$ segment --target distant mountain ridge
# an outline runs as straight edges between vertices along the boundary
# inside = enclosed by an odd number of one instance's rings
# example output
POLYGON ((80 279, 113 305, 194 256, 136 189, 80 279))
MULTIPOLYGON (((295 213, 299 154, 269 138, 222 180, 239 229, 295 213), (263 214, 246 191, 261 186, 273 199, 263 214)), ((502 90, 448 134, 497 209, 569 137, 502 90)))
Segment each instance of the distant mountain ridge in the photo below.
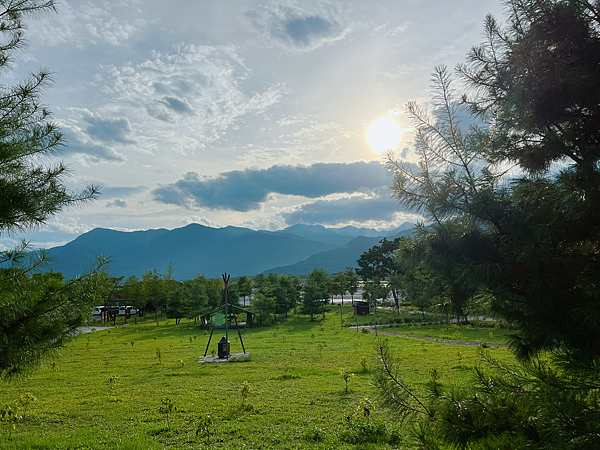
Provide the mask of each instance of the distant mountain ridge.
POLYGON ((359 236, 350 241, 347 245, 331 250, 318 253, 311 256, 305 260, 288 266, 276 267, 264 272, 264 273, 273 272, 281 274, 296 275, 302 275, 310 273, 316 268, 322 268, 331 273, 336 273, 344 270, 348 267, 358 268, 357 261, 362 253, 380 242, 384 238, 392 239, 398 237, 409 237, 413 229, 409 228, 399 232, 391 236, 379 236, 373 237, 359 236))
MULTIPOLYGON (((85 272, 92 266, 98 255, 109 256, 112 261, 106 271, 113 276, 141 276, 146 271, 156 269, 162 272, 172 263, 175 278, 181 280, 190 279, 199 274, 209 278, 217 277, 224 272, 230 273, 234 276, 258 274, 279 267, 283 268, 304 262, 300 267, 308 267, 312 256, 339 249, 345 256, 344 261, 354 253, 343 249, 356 240, 356 233, 380 233, 388 235, 398 230, 379 232, 375 230, 346 227, 342 229, 327 228, 320 226, 296 225, 277 231, 259 231, 238 227, 212 228, 197 224, 192 224, 172 230, 161 229, 127 232, 98 228, 81 235, 63 246, 51 248, 48 253, 53 259, 50 268, 69 278, 85 272)), ((358 248, 356 243, 350 247, 358 248)))

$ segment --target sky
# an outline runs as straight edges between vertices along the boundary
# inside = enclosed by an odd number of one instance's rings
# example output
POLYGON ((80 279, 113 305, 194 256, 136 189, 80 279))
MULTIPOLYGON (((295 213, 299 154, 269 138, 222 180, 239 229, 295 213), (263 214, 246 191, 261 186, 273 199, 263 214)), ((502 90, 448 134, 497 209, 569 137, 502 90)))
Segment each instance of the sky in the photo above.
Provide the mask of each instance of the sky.
POLYGON ((59 157, 72 168, 67 184, 76 192, 93 183, 102 187, 98 201, 65 211, 49 220, 42 229, 24 234, 0 235, 0 248, 10 248, 23 237, 39 247, 59 246, 96 227, 128 231, 156 228, 174 229, 194 222, 218 228, 231 225, 273 231, 299 223, 338 227, 350 225, 389 229, 419 218, 415 213, 403 210, 389 194, 390 179, 382 166, 383 158, 367 141, 367 129, 381 117, 392 117, 404 132, 395 151, 411 162, 411 125, 403 106, 410 100, 426 105, 431 98, 431 74, 436 66, 462 63, 469 48, 482 42, 483 21, 488 12, 502 19, 502 5, 496 0, 289 1, 123 0, 58 0, 58 13, 26 21, 28 46, 14 64, 14 71, 2 74, 4 84, 14 84, 39 67, 49 67, 56 81, 43 98, 69 144, 59 157))

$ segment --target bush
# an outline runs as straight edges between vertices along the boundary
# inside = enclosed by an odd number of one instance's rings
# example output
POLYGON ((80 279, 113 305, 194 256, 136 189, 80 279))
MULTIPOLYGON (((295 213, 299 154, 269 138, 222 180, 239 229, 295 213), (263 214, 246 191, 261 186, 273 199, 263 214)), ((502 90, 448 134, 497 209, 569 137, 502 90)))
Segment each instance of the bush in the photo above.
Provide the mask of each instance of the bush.
POLYGON ((385 422, 372 420, 368 422, 362 420, 350 418, 346 423, 346 429, 340 433, 340 440, 350 444, 366 444, 370 443, 398 445, 401 441, 400 431, 397 429, 388 430, 385 422))

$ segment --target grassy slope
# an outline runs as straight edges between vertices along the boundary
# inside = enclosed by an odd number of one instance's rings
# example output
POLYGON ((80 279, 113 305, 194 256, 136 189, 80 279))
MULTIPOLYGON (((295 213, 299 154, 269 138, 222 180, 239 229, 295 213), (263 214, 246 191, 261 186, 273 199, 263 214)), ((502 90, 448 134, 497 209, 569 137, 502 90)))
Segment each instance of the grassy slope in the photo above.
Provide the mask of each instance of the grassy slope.
MULTIPOLYGON (((253 353, 250 361, 235 363, 197 363, 198 356, 204 353, 208 337, 189 323, 148 322, 79 336, 68 346, 54 368, 48 364, 23 381, 1 385, 0 406, 28 391, 38 398, 25 423, 18 424, 12 442, 7 441, 7 426, 0 428, 0 449, 43 448, 139 449, 154 448, 204 448, 204 439, 195 435, 199 417, 209 412, 217 429, 216 440, 209 448, 386 448, 382 445, 356 446, 342 443, 335 436, 344 426, 345 417, 353 413, 362 397, 376 397, 369 373, 360 373, 360 361, 363 356, 375 366, 374 335, 340 329, 339 316, 332 310, 323 324, 300 317, 282 318, 279 330, 274 326, 246 330, 243 336, 247 351, 253 353), (157 412, 163 397, 173 398, 178 411, 171 416, 171 431, 166 430, 165 417, 157 412), (245 380, 253 384, 246 408, 241 408, 238 390, 245 380), (347 367, 356 372, 346 394, 339 370, 347 367), (324 431, 325 441, 315 442, 306 436, 317 428, 324 431), (111 394, 105 380, 112 375, 120 376, 111 394), (162 351, 161 364, 156 355, 157 347, 162 351)), ((455 347, 403 338, 388 338, 401 357, 404 378, 421 387, 432 368, 437 368, 444 382, 460 385, 470 378, 469 368, 478 364, 475 347, 455 347)), ((453 334, 444 326, 428 328, 394 328, 400 332, 418 330, 431 336, 453 334)), ((506 349, 492 349, 492 355, 503 360, 512 358, 506 349)), ((237 337, 231 333, 232 352, 242 352, 237 337)), ((385 410, 378 407, 372 415, 385 419, 385 410)), ((222 333, 215 333, 210 347, 215 347, 222 333)), ((465 334, 460 340, 470 340, 465 334)))

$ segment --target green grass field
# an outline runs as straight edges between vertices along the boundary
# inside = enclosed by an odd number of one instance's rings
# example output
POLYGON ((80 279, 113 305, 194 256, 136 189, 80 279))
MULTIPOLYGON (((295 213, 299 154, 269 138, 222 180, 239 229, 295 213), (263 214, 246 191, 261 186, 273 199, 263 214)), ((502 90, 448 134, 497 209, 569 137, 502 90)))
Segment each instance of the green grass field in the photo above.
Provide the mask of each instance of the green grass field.
MULTIPOLYGON (((24 393, 31 393, 37 398, 24 420, 16 424, 9 441, 9 424, 0 424, 0 449, 73 449, 222 448, 226 449, 309 448, 411 448, 407 445, 353 444, 345 437, 349 427, 347 417, 352 415, 358 424, 364 418, 355 412, 364 396, 376 400, 377 393, 371 383, 376 366, 375 335, 341 328, 338 309, 329 312, 324 321, 310 322, 306 316, 292 316, 276 324, 243 330, 243 338, 251 360, 225 363, 198 363, 198 357, 203 355, 208 339, 203 330, 186 321, 176 326, 174 320, 150 321, 82 335, 73 340, 56 360, 48 363, 23 380, 1 384, 0 405, 14 400, 24 393), (176 410, 169 414, 169 428, 165 414, 160 414, 161 400, 171 398, 176 410), (347 393, 339 371, 345 368, 354 372, 347 393), (239 389, 245 381, 252 385, 244 407, 239 389), (210 417, 210 440, 206 435, 207 413, 210 417), (362 359, 367 362, 368 370, 363 369, 362 359), (113 376, 113 384, 106 381, 113 376)), ((479 364, 476 348, 452 346, 399 337, 388 337, 390 345, 401 359, 404 378, 419 388, 428 378, 430 369, 437 368, 443 382, 456 386, 468 382, 473 367, 479 364)), ((489 342, 506 342, 502 330, 493 330, 494 336, 490 338, 490 329, 474 330, 443 326, 389 328, 395 332, 475 341, 487 333, 489 342)), ((387 415, 385 408, 375 406, 370 423, 385 421, 389 431, 395 427, 394 418, 387 415)), ((491 349, 493 357, 503 360, 513 359, 508 349, 491 349)), ((242 352, 237 334, 233 329, 230 335, 231 352, 242 352)), ((216 330, 210 347, 215 349, 224 330, 216 330)))

